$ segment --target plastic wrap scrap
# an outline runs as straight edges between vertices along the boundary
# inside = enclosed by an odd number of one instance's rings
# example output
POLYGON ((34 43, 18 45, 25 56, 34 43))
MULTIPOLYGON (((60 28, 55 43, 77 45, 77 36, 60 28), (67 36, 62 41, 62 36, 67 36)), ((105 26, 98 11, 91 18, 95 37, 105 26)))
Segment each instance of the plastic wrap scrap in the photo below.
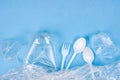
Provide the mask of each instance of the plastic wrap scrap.
MULTIPOLYGON (((120 50, 114 43, 107 34, 106 34, 102 32, 101 33, 91 36, 90 41, 91 48, 92 48, 95 53, 96 57, 96 58, 99 62, 100 63, 103 65, 108 64, 109 64, 118 60, 119 60, 120 54, 120 50)), ((97 65, 97 62, 96 63, 97 65)))
MULTIPOLYGON (((0 80, 92 80, 91 76, 91 72, 89 67, 90 66, 86 65, 79 67, 61 71, 62 70, 56 71, 54 70, 56 70, 55 57, 54 57, 50 55, 51 53, 55 54, 56 52, 55 44, 55 40, 52 35, 51 35, 47 33, 39 33, 35 38, 25 59, 24 65, 19 67, 20 68, 13 69, 6 73, 0 76, 0 80)), ((117 58, 117 61, 116 59, 120 54, 120 49, 117 47, 115 45, 112 41, 107 34, 103 33, 98 33, 100 34, 96 34, 90 37, 90 44, 95 54, 97 59, 103 64, 106 64, 107 64, 107 65, 101 66, 95 66, 94 64, 94 71, 95 79, 98 80, 120 80, 120 63, 117 58), (109 62, 115 62, 113 63, 108 64, 109 62)), ((15 46, 17 45, 15 44, 9 44, 3 45, 2 48, 0 46, 0 53, 3 53, 1 54, 9 57, 3 57, 7 59, 11 59, 13 58, 11 54, 13 52, 15 57, 16 56, 18 51, 18 46, 16 49, 15 46), (12 48, 14 51, 12 52, 12 48), (4 48, 3 46, 4 46, 6 47, 4 48), (11 50, 10 52, 8 51, 11 50), (14 49, 15 47, 15 50, 14 49)), ((0 43, 4 44, 4 42, 2 42, 0 43)), ((94 63, 97 64, 98 62, 94 63)))
MULTIPOLYGON (((25 65, 16 69, 12 70, 5 74, 0 77, 1 78, 0 80, 93 80, 91 79, 90 68, 89 70, 88 65, 85 65, 76 69, 66 71, 50 72, 50 73, 46 71, 46 70, 39 66, 33 65, 25 65)), ((96 78, 96 80, 119 80, 120 78, 120 63, 113 63, 115 64, 104 66, 94 67, 94 74, 96 78)))
POLYGON ((0 57, 3 61, 16 60, 18 56, 20 49, 21 51, 22 46, 18 41, 12 40, 1 40, 0 43, 0 57))

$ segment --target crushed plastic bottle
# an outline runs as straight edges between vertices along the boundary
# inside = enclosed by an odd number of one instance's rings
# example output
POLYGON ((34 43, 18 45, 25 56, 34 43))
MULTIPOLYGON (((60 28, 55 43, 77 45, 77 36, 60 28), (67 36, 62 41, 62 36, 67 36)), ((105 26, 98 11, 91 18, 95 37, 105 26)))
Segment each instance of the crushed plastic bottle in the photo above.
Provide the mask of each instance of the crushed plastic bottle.
POLYGON ((54 57, 55 51, 55 41, 53 37, 51 36, 53 35, 51 35, 46 32, 41 32, 37 34, 29 51, 27 56, 25 60, 26 60, 25 63, 31 64, 35 64, 41 66, 42 66, 47 69, 53 71, 56 69, 55 56, 54 57))

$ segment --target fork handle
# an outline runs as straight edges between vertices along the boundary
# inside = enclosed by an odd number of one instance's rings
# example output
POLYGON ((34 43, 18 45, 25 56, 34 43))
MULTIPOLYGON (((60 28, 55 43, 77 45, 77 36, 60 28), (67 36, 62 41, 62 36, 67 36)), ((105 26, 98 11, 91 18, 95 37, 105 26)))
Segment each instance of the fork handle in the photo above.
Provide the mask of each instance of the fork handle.
POLYGON ((74 53, 68 64, 66 68, 67 71, 68 69, 76 56, 77 53, 74 52, 74 53))
POLYGON ((61 69, 62 71, 64 67, 65 58, 67 58, 63 56, 62 58, 61 69))

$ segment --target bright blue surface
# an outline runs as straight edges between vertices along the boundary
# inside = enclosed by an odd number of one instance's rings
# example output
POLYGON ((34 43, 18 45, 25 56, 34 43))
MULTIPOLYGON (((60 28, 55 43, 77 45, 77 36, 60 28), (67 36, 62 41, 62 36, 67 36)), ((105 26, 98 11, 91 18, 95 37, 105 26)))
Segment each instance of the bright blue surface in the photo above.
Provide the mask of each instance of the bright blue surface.
MULTIPOLYGON (((9 39, 11 38, 19 40, 20 42, 24 44, 24 45, 29 43, 32 40, 29 40, 37 31, 42 30, 47 30, 51 32, 52 32, 58 36, 59 36, 59 40, 60 44, 58 45, 61 45, 61 40, 64 41, 70 41, 71 43, 77 38, 75 37, 84 36, 88 36, 99 31, 103 31, 109 33, 111 36, 114 42, 119 46, 120 42, 119 33, 120 35, 119 27, 120 29, 120 1, 118 0, 42 0, 0 0, 0 39, 9 39)), ((1 64, 0 65, 0 73, 4 72, 5 69, 6 71, 9 67, 9 65, 1 64)), ((76 63, 73 64, 73 66, 76 65, 80 65, 79 60, 76 60, 76 63)), ((17 63, 15 65, 19 66, 17 64, 17 63)), ((80 56, 79 54, 78 59, 80 56)), ((60 61, 59 59, 58 62, 60 61)))

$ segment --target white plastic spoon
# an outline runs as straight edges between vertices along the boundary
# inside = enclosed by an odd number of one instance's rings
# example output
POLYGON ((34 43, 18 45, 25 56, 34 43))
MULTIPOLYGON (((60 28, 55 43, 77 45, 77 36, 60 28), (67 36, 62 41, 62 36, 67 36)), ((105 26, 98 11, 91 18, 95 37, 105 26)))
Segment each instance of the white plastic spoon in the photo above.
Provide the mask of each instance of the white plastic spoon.
POLYGON ((92 50, 88 47, 86 47, 83 52, 83 57, 84 61, 88 63, 89 64, 92 76, 92 79, 95 80, 95 78, 93 68, 92 63, 94 59, 94 55, 92 50))
POLYGON ((72 62, 78 53, 81 53, 84 49, 86 45, 86 41, 85 38, 81 37, 83 38, 76 39, 78 40, 74 43, 73 49, 74 47, 74 51, 73 55, 66 68, 67 71, 70 66, 72 62))

